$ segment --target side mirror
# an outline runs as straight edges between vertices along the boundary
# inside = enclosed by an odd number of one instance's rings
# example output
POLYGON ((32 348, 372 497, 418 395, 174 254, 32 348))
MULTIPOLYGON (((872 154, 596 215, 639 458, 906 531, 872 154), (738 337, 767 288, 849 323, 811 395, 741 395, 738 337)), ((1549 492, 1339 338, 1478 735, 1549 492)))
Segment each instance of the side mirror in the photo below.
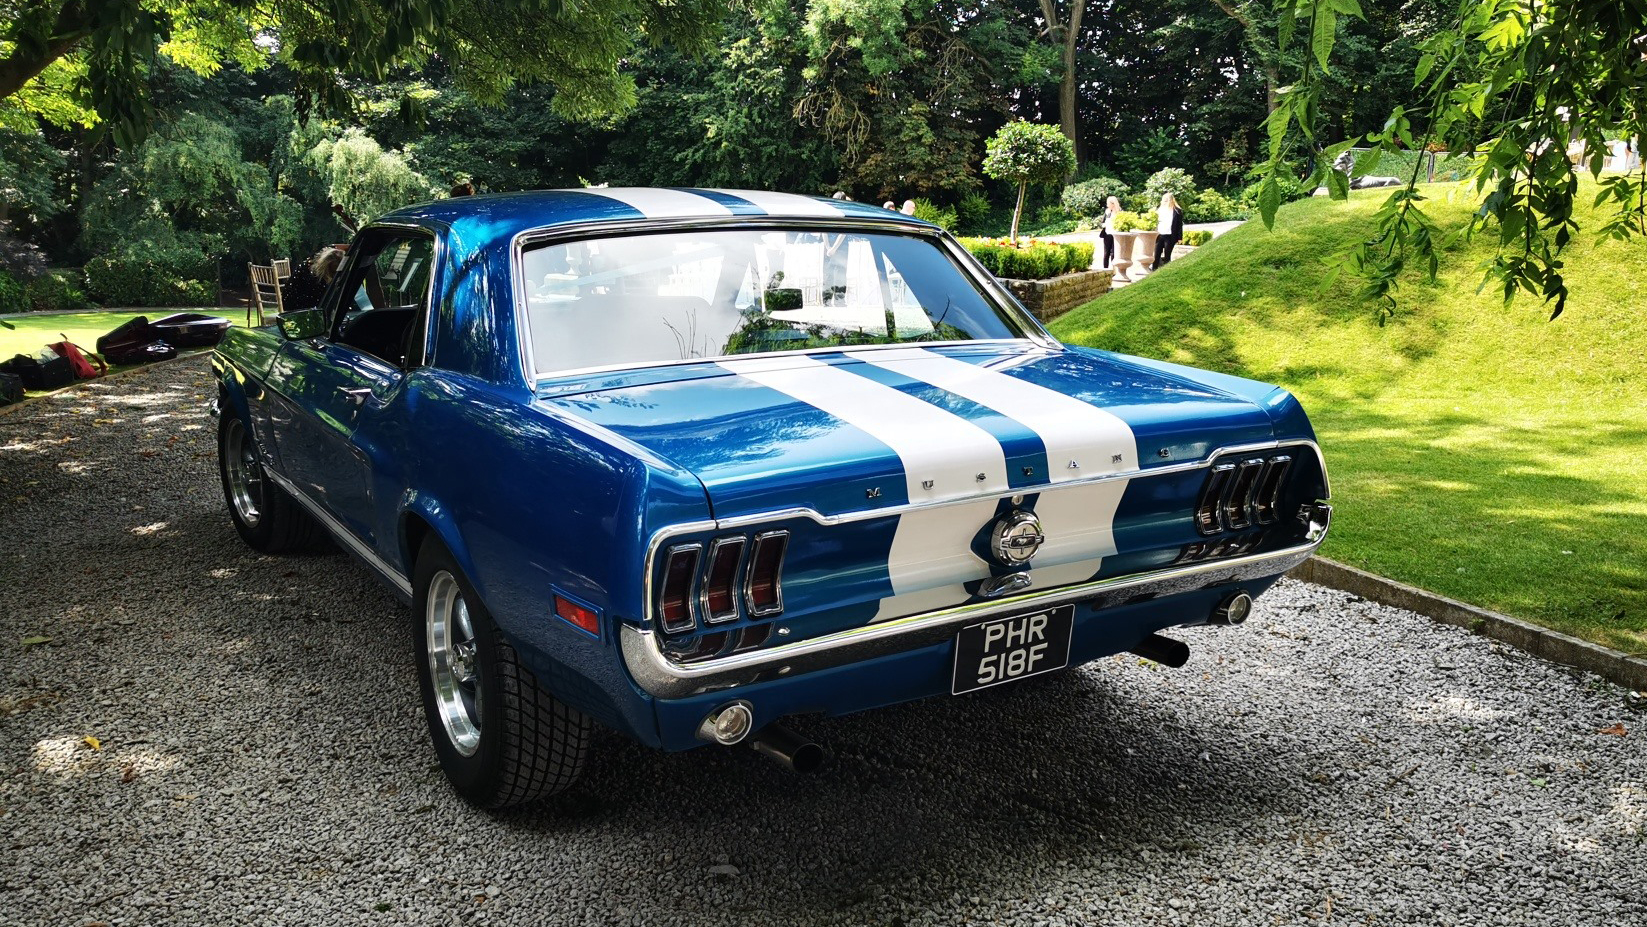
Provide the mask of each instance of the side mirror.
POLYGON ((327 320, 324 312, 318 309, 283 312, 276 317, 277 326, 286 339, 295 341, 306 340, 322 336, 327 333, 327 320))
POLYGON ((804 307, 803 291, 799 288, 775 288, 764 291, 764 306, 768 312, 797 310, 804 307))

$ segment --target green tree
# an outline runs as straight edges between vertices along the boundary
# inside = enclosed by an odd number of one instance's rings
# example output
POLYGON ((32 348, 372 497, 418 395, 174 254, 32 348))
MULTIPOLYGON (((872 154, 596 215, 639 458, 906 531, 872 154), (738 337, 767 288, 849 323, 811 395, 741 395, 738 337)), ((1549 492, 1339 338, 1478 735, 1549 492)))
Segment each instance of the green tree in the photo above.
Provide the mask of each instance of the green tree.
MULTIPOLYGON (((1270 141, 1260 208, 1266 223, 1272 223, 1288 144, 1295 138, 1318 151, 1315 174, 1336 198, 1346 196, 1350 176, 1374 172, 1383 153, 1436 148, 1475 155, 1470 178, 1485 199, 1464 234, 1496 233, 1500 247, 1483 283, 1497 282, 1507 301, 1525 289, 1537 292, 1559 317, 1568 298, 1560 254, 1581 229, 1574 213, 1581 173, 1597 181, 1596 205, 1609 205, 1599 233, 1622 239, 1647 234, 1647 167, 1603 175, 1609 141, 1623 139, 1638 145, 1647 132, 1647 57, 1642 54, 1641 37, 1647 34, 1647 6, 1613 0, 1459 0, 1450 19, 1424 42, 1414 72, 1411 104, 1393 108, 1382 128, 1364 139, 1375 149, 1345 173, 1332 165, 1359 137, 1325 145, 1320 107, 1337 64, 1338 23, 1362 13, 1356 0, 1285 0, 1278 28, 1283 49, 1295 35, 1308 44, 1299 74, 1266 124, 1270 141)), ((1347 256, 1345 265, 1365 280, 1364 293, 1390 312, 1399 275, 1413 263, 1435 276, 1446 236, 1425 211, 1418 158, 1405 186, 1393 190, 1378 214, 1377 235, 1347 256)))
POLYGON ((339 0, 321 5, 292 0, 262 4, 244 0, 177 0, 164 4, 135 0, 6 0, 0 6, 0 101, 17 94, 60 62, 81 70, 84 79, 68 83, 68 97, 113 127, 116 139, 125 147, 139 142, 153 118, 148 77, 163 58, 203 74, 232 62, 250 67, 276 57, 292 69, 299 98, 346 111, 351 103, 350 78, 384 81, 394 69, 442 62, 458 85, 484 103, 495 103, 517 83, 547 83, 555 87, 562 112, 580 116, 628 109, 634 102, 633 80, 621 65, 646 43, 675 42, 691 48, 706 48, 723 13, 717 0, 610 0, 597 4, 575 4, 561 0, 534 0, 501 8, 484 0, 339 0))
POLYGON ((328 199, 355 220, 365 223, 396 208, 436 197, 440 192, 430 180, 413 169, 401 153, 386 150, 360 128, 349 128, 337 139, 323 139, 308 151, 306 159, 318 173, 326 185, 328 199))
POLYGON ((1058 181, 1074 169, 1075 159, 1073 144, 1056 127, 1015 120, 1002 127, 987 143, 983 169, 991 177, 1017 184, 1017 197, 1011 228, 1011 240, 1016 243, 1028 183, 1049 183, 1058 181))

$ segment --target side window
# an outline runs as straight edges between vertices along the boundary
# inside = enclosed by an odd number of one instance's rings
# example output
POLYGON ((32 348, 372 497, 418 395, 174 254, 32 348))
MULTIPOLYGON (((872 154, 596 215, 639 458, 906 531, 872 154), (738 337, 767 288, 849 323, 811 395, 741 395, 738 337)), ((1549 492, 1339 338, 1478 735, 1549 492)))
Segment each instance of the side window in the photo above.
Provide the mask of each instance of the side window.
POLYGON ((367 232, 354 244, 347 276, 342 282, 331 329, 335 343, 346 345, 398 367, 412 367, 421 363, 434 253, 433 240, 425 235, 367 232))

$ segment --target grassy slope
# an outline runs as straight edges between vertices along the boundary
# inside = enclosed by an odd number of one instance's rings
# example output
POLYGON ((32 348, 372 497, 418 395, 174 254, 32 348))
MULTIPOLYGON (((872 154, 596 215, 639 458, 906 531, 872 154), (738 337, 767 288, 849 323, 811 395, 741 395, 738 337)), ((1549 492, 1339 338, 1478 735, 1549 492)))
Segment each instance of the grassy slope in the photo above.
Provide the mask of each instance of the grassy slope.
MULTIPOLYGON (((1445 257, 1437 285, 1412 277, 1399 290, 1397 317, 1380 328, 1373 305, 1355 299, 1347 277, 1323 290, 1328 259, 1367 235, 1381 195, 1371 190, 1341 204, 1315 198, 1285 207, 1273 232, 1251 222, 1139 283, 1080 308, 1053 323, 1053 332, 1066 341, 1191 364, 1283 384, 1298 394, 1312 415, 1331 469, 1337 512, 1325 554, 1396 579, 1632 652, 1647 652, 1647 345, 1647 245, 1581 238, 1565 257, 1572 296, 1563 317, 1551 323, 1537 299, 1521 297, 1507 307, 1490 292, 1476 293, 1491 242, 1459 243, 1445 257)), ((1443 227, 1461 226, 1469 212, 1456 187, 1438 185, 1427 190, 1443 227)))

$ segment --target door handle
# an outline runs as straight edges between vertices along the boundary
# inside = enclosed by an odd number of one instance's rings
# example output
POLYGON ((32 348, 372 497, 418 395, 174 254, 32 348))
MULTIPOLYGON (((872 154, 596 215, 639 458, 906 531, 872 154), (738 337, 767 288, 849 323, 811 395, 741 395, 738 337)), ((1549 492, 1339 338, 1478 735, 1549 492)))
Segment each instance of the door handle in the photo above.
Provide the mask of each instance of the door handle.
POLYGON ((363 405, 368 397, 372 395, 372 390, 369 388, 359 388, 339 387, 338 391, 344 395, 352 405, 359 406, 363 405))

